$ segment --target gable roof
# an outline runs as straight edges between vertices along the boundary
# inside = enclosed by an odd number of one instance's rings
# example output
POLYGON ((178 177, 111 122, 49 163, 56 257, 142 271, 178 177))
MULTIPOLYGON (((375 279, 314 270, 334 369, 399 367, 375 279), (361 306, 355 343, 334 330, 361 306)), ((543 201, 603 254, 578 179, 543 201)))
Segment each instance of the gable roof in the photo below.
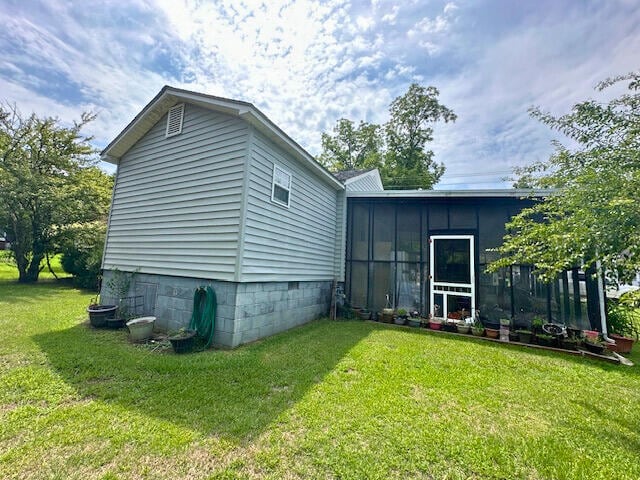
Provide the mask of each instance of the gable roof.
POLYGON ((334 171, 333 176, 343 183, 350 179, 357 177, 366 173, 374 169, 372 168, 370 169, 360 169, 362 170, 354 169, 335 172, 334 171))
POLYGON ((182 102, 193 104, 201 107, 241 118, 256 128, 325 181, 338 190, 344 189, 342 183, 320 164, 305 150, 251 103, 191 91, 168 86, 164 86, 160 91, 100 154, 101 160, 114 164, 118 164, 121 157, 153 127, 166 113, 170 107, 182 102))

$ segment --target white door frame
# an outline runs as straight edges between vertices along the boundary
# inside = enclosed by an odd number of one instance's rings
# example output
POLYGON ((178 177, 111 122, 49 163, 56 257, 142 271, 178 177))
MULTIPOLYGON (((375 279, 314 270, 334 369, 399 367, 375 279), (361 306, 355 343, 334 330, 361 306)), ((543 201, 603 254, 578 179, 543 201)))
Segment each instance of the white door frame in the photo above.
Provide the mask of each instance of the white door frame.
MULTIPOLYGON (((429 288, 430 294, 430 311, 432 316, 436 315, 434 309, 435 304, 434 300, 435 294, 439 294, 443 295, 443 310, 447 309, 448 301, 448 296, 458 296, 469 297, 471 300, 471 317, 475 319, 475 248, 473 235, 433 235, 429 237, 430 265, 430 284, 429 288), (470 283, 459 283, 435 282, 435 240, 468 240, 469 244, 470 262, 470 283), (462 292, 448 290, 451 288, 463 288, 470 290, 462 292)), ((442 314, 446 319, 447 312, 443 311, 442 314)))

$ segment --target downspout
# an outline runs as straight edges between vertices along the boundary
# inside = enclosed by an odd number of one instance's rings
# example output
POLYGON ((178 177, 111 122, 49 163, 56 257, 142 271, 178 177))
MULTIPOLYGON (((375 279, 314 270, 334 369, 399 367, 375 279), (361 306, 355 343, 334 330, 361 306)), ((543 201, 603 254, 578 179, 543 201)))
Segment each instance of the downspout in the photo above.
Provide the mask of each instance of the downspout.
POLYGON ((596 260, 596 264, 598 283, 598 290, 600 310, 601 324, 601 330, 604 341, 608 343, 615 344, 615 340, 608 337, 607 327, 606 322, 606 311, 604 291, 603 273, 600 260, 596 260))

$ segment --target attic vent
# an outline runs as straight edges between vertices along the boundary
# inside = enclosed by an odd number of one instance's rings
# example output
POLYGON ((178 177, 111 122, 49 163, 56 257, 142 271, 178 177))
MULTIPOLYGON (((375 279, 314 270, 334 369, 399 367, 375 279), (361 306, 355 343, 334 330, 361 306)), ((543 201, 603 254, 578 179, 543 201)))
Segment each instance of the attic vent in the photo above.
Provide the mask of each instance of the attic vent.
POLYGON ((179 104, 169 109, 168 113, 165 138, 173 136, 180 134, 182 130, 184 110, 184 104, 179 104))

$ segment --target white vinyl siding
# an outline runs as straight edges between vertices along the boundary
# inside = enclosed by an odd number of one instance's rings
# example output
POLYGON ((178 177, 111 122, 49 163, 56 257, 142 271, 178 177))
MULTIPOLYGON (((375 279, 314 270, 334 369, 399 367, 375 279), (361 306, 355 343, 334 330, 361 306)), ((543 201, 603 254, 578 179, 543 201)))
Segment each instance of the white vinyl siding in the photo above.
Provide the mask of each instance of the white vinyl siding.
POLYGON ((332 280, 335 273, 335 249, 337 221, 336 212, 336 190, 292 158, 287 155, 261 132, 254 131, 251 146, 251 159, 242 263, 241 281, 291 281, 332 280), (272 180, 274 164, 291 173, 296 188, 291 193, 289 210, 272 203, 272 180))
POLYGON ((237 255, 244 166, 247 148, 248 128, 243 120, 185 104, 182 134, 166 139, 167 114, 138 142, 121 158, 112 207, 104 264, 105 269, 133 270, 140 267, 140 272, 222 280, 234 280, 237 255))
POLYGON ((367 173, 355 178, 351 180, 346 183, 346 191, 362 191, 366 192, 375 191, 379 191, 383 190, 383 186, 380 182, 378 175, 373 172, 367 172, 367 173))

